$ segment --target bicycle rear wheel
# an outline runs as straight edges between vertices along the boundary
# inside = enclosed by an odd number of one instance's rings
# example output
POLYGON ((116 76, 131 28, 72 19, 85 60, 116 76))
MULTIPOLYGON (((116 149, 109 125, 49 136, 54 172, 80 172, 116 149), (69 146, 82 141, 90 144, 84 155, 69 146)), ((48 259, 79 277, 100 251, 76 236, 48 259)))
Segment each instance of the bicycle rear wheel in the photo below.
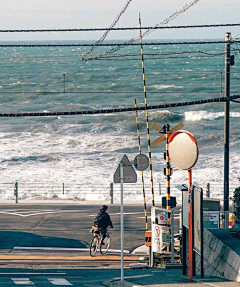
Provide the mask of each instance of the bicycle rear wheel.
POLYGON ((100 246, 100 250, 101 254, 105 254, 108 250, 110 246, 111 240, 110 236, 108 233, 107 235, 103 241, 104 244, 101 244, 100 246))
POLYGON ((90 254, 92 257, 95 256, 95 255, 97 251, 98 241, 98 237, 96 236, 94 236, 90 243, 90 254))

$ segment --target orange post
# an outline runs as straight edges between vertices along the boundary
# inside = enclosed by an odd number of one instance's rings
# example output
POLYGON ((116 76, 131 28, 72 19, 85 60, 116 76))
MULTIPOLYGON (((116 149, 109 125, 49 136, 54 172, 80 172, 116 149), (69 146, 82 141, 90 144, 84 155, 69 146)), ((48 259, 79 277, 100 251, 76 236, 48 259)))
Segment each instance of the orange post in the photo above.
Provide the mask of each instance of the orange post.
POLYGON ((145 246, 151 247, 151 242, 152 232, 150 231, 145 231, 145 246))
POLYGON ((188 171, 188 190, 190 203, 189 220, 189 280, 192 281, 193 273, 193 234, 192 211, 193 213, 192 206, 192 171, 190 168, 188 171))

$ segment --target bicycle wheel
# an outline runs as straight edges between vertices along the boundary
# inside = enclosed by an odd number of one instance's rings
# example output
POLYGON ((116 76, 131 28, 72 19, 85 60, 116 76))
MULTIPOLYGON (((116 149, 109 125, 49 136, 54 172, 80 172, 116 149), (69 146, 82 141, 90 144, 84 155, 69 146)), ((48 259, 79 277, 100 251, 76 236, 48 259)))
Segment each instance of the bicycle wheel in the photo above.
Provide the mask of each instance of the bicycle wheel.
POLYGON ((108 233, 107 235, 103 241, 104 244, 101 244, 100 246, 100 250, 101 254, 105 254, 108 250, 110 246, 111 240, 110 236, 108 233))
POLYGON ((90 254, 92 257, 95 256, 95 255, 97 251, 98 241, 98 237, 96 236, 94 236, 90 243, 90 254))

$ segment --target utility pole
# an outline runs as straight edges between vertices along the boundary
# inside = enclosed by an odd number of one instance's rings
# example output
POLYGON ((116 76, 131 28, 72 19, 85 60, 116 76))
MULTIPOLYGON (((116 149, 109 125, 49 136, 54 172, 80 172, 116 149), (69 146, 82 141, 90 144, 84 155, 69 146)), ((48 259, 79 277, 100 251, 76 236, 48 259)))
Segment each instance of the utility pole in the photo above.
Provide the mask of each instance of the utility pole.
POLYGON ((227 228, 228 224, 228 216, 226 216, 226 212, 230 211, 229 210, 229 139, 230 117, 230 103, 229 99, 230 95, 230 70, 231 54, 230 56, 231 48, 231 34, 232 33, 229 32, 225 33, 225 42, 226 40, 225 47, 225 94, 226 100, 224 106, 224 219, 224 228, 227 228))

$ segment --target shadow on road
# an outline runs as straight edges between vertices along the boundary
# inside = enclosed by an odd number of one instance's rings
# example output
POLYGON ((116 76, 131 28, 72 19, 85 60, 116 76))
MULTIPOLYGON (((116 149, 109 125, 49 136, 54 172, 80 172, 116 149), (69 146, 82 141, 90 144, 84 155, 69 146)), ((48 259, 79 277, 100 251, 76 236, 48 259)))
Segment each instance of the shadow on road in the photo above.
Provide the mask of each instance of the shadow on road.
POLYGON ((26 232, 10 231, 0 231, 0 249, 13 249, 14 246, 29 247, 54 247, 77 248, 85 248, 89 246, 89 243, 84 241, 72 239, 55 237, 44 236, 38 235, 31 233, 26 232))

